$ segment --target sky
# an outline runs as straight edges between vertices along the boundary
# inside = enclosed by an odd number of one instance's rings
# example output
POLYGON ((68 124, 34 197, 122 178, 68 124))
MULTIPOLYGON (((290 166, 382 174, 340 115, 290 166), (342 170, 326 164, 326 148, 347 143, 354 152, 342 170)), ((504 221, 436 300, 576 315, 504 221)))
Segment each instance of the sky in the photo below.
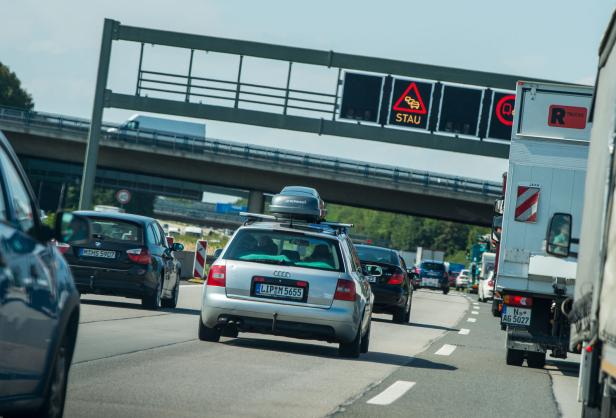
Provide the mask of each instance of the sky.
MULTIPOLYGON (((129 25, 340 52, 592 85, 596 72, 598 46, 616 4, 616 0, 522 0, 506 2, 493 0, 369 1, 325 0, 297 1, 203 0, 165 1, 161 0, 102 1, 62 0, 49 1, 30 0, 2 1, 2 25, 0 29, 0 60, 16 72, 23 85, 33 95, 36 110, 89 118, 91 113, 103 20, 107 16, 129 25)), ((498 181, 508 165, 504 160, 360 140, 348 139, 211 121, 206 121, 208 136, 223 139, 392 165, 413 169, 498 181)), ((108 86, 134 92, 138 50, 130 45, 117 46, 115 42, 108 86)), ((151 64, 173 69, 187 67, 185 58, 159 47, 151 64)), ((135 112, 105 110, 104 120, 120 123, 135 112)), ((267 69, 256 66, 252 73, 266 83, 272 76, 267 69)), ((206 62, 216 73, 225 74, 224 62, 206 62)))

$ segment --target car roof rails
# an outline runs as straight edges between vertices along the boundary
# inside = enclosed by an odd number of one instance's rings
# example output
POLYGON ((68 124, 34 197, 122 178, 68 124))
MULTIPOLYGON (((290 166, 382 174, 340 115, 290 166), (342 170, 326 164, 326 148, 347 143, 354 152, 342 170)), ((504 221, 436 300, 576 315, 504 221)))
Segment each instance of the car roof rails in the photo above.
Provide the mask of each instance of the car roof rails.
POLYGON ((271 222, 279 220, 276 216, 256 213, 242 212, 240 212, 238 216, 246 218, 244 225, 248 225, 259 221, 269 221, 271 222))
POLYGON ((332 222, 324 221, 319 224, 326 225, 337 231, 337 234, 341 234, 343 233, 348 234, 349 229, 353 227, 354 225, 355 224, 346 223, 332 222))

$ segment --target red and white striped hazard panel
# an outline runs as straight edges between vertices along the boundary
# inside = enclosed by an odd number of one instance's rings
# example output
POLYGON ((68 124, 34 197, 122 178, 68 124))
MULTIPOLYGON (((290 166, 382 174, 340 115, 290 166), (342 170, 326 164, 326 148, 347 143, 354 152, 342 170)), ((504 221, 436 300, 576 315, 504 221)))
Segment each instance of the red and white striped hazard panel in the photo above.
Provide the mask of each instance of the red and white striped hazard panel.
POLYGON ((539 196, 540 188, 538 187, 518 186, 517 191, 517 196, 515 212, 515 220, 521 222, 528 222, 532 223, 537 221, 537 216, 539 196))

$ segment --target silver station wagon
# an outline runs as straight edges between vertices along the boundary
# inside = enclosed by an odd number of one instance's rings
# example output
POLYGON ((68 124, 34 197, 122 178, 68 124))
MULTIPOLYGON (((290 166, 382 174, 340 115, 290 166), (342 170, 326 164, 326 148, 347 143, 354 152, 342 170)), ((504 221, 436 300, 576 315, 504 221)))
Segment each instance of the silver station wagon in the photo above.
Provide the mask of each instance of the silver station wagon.
POLYGON ((339 355, 346 357, 356 357, 368 351, 373 297, 354 247, 347 234, 350 225, 323 222, 324 206, 314 189, 299 187, 288 187, 274 197, 270 209, 276 215, 243 214, 248 220, 238 230, 219 257, 212 265, 207 280, 204 284, 203 298, 199 327, 199 339, 207 341, 218 341, 221 335, 235 337, 240 332, 252 332, 339 343, 339 355))

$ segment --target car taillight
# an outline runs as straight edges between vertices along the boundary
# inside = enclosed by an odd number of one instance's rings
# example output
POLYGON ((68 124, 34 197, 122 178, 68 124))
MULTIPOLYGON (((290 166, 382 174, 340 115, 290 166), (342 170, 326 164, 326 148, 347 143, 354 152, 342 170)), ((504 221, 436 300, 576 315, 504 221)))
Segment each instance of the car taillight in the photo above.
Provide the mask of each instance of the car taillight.
POLYGON ((505 295, 503 299, 505 304, 509 306, 530 307, 532 307, 533 300, 531 297, 527 297, 516 295, 505 295))
POLYGON ((55 242, 55 244, 57 248, 60 252, 61 254, 65 254, 71 247, 70 245, 65 243, 55 242))
POLYGON ((140 264, 151 264, 151 254, 147 248, 136 248, 134 249, 130 249, 126 251, 129 259, 135 263, 140 264))
POLYGON ((213 286, 226 287, 226 265, 212 265, 209 271, 207 282, 206 281, 207 286, 213 286))
POLYGON ((337 300, 350 301, 354 301, 356 297, 356 290, 354 281, 350 280, 343 279, 339 279, 337 283, 334 299, 337 300))
POLYGON ((400 273, 396 273, 392 275, 388 281, 387 284, 392 285, 399 285, 403 283, 404 279, 404 275, 400 273))
POLYGON ((488 282, 488 286, 490 287, 494 287, 494 280, 492 279, 491 278, 488 282))

